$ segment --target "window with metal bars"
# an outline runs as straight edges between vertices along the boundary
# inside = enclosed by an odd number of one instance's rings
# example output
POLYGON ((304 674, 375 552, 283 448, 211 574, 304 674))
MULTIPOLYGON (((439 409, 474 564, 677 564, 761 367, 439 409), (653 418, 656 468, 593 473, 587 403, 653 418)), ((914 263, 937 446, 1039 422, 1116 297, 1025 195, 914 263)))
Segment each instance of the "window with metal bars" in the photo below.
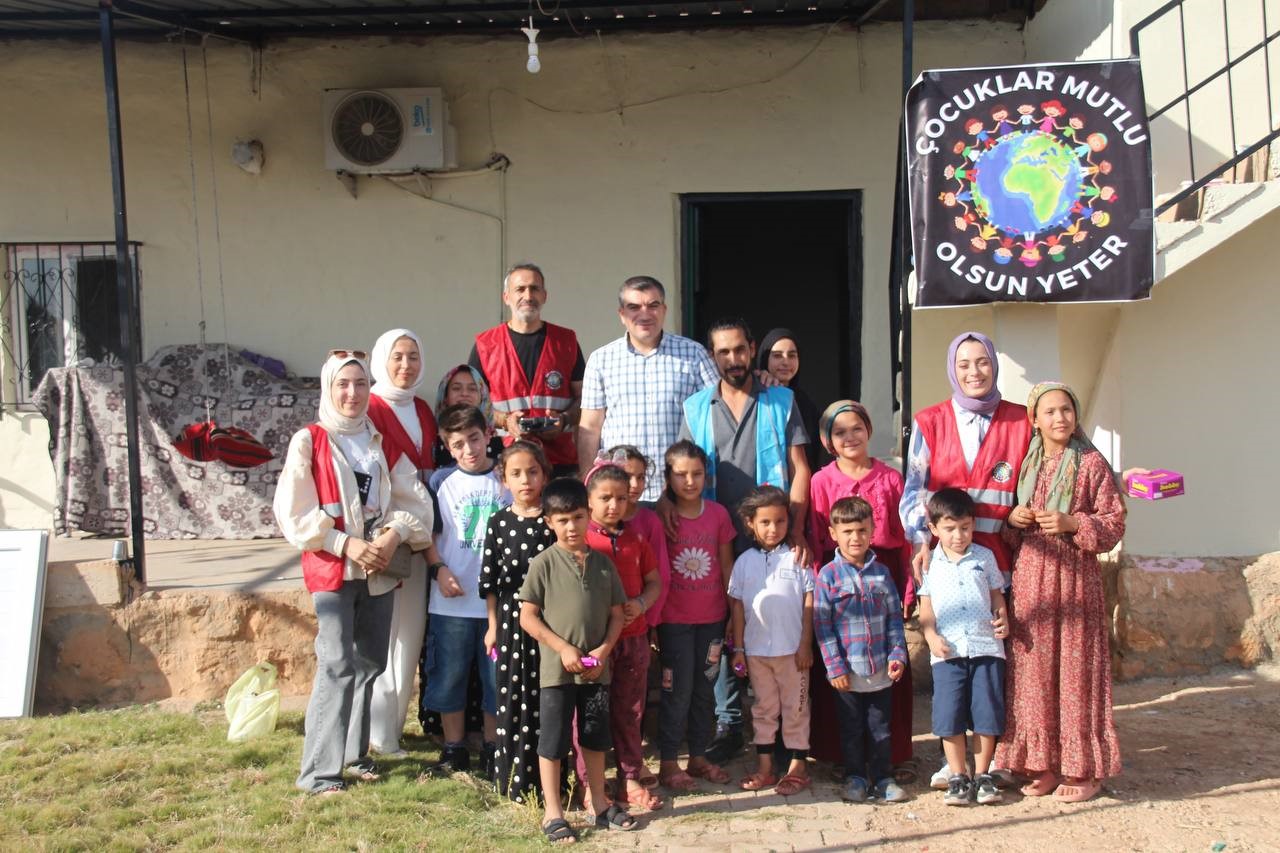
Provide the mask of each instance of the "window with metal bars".
MULTIPOLYGON (((3 243, 5 263, 0 300, 0 405, 25 405, 50 368, 119 361, 125 356, 121 340, 115 245, 110 242, 81 242, 73 243, 3 243)), ((129 252, 136 306, 139 289, 139 243, 130 243, 129 252)))

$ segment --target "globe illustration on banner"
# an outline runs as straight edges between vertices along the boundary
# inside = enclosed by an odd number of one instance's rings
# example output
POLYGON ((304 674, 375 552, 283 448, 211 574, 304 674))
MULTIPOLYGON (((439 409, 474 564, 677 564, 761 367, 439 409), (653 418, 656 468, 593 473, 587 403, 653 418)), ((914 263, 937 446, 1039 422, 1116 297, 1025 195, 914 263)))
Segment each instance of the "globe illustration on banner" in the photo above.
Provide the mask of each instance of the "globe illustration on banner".
POLYGON ((1012 134, 1002 137, 980 155, 974 164, 976 175, 971 186, 974 204, 983 218, 1002 232, 1018 236, 1045 233, 1064 225, 1070 220, 1072 206, 1081 194, 1083 179, 1080 161, 1076 152, 1050 134, 1039 132, 1012 134))

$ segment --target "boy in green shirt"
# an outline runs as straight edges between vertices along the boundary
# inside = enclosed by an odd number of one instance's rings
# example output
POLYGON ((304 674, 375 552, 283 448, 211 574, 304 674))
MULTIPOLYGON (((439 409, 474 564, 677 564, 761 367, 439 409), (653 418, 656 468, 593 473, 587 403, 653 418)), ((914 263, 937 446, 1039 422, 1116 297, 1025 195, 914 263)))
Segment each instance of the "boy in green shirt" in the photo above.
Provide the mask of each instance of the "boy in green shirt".
POLYGON ((584 484, 564 477, 550 483, 542 494, 544 517, 558 539, 555 546, 534 557, 518 596, 521 602, 520 625, 540 645, 539 737, 538 744, 539 768, 545 806, 542 829, 551 843, 570 843, 577 836, 564 818, 560 792, 560 767, 572 743, 572 724, 577 713, 578 742, 587 770, 587 780, 594 808, 609 802, 607 809, 594 815, 595 827, 632 831, 637 821, 609 800, 604 789, 605 752, 612 747, 609 707, 609 657, 623 628, 625 595, 620 579, 610 559, 587 547, 588 501, 584 484))

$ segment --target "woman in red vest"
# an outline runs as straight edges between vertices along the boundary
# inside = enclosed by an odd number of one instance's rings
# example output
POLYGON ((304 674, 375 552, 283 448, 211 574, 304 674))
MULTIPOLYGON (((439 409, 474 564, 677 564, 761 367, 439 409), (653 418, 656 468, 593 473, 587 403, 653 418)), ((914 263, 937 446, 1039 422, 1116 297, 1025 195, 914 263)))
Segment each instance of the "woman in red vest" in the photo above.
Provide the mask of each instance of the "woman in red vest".
POLYGON ((380 435, 368 418, 369 374, 363 351, 332 350, 322 369, 318 422, 298 431, 291 439, 272 506, 284 537, 301 550, 304 582, 312 595, 317 617, 316 675, 308 704, 301 770, 295 784, 308 793, 328 795, 343 791, 348 739, 352 739, 353 770, 363 781, 377 780, 378 772, 368 755, 369 721, 367 712, 373 684, 386 663, 392 598, 386 594, 397 586, 396 580, 382 575, 394 550, 402 541, 419 550, 429 544, 433 515, 427 494, 406 455, 389 466, 380 435), (362 709, 354 726, 351 719, 354 707, 362 709))
MULTIPOLYGON (((435 467, 433 450, 437 435, 436 421, 427 402, 415 395, 424 378, 421 341, 411 330, 400 328, 387 331, 374 343, 370 365, 374 381, 367 415, 383 438, 383 450, 393 471, 402 455, 410 460, 424 486, 435 467)), ((403 755, 400 745, 426 625, 428 582, 427 566, 437 560, 432 547, 412 561, 412 574, 394 591, 390 628, 390 645, 386 668, 374 684, 370 712, 370 748, 383 755, 403 755)))
MULTIPOLYGON (((917 585, 927 571, 932 544, 924 505, 933 493, 952 486, 966 490, 976 503, 974 541, 992 550, 1007 581, 1012 565, 1010 548, 1001 536, 1001 528, 1016 503, 1019 470, 1030 443, 1031 431, 1025 407, 1004 401, 997 387, 998 365, 994 343, 983 334, 970 331, 957 336, 949 345, 946 366, 953 396, 918 412, 914 419, 903 494, 899 509, 905 533, 916 552, 912 564, 917 585)), ((930 779, 932 787, 945 787, 948 773, 945 765, 930 779)), ((1011 781, 1002 775, 1002 784, 1011 781)))

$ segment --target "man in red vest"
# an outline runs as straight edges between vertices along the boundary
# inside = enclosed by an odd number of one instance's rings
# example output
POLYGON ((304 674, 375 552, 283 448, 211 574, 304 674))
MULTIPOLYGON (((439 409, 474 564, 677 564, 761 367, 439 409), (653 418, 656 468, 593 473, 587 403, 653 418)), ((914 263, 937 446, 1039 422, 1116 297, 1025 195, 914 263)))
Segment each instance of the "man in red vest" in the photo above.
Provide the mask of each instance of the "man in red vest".
POLYGON ((508 445, 517 438, 535 439, 543 444, 554 476, 573 475, 577 470, 577 454, 573 431, 580 403, 585 362, 574 331, 542 321, 541 310, 548 297, 543 272, 533 263, 519 263, 512 267, 503 281, 502 301, 511 309, 510 321, 478 334, 468 362, 481 372, 489 386, 496 425, 508 445))

